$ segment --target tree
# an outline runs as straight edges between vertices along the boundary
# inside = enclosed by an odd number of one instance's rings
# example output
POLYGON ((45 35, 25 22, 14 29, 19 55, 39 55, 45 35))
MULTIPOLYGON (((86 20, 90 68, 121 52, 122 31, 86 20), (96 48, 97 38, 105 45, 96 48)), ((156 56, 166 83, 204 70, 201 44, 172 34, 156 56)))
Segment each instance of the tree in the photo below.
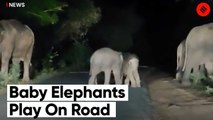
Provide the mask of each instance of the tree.
MULTIPOLYGON (((69 66, 73 67, 73 70, 84 68, 88 66, 89 60, 85 63, 85 59, 89 59, 91 51, 89 46, 88 46, 79 40, 85 40, 85 36, 89 28, 100 20, 100 9, 95 6, 91 0, 69 0, 71 1, 65 0, 23 0, 27 7, 14 10, 16 9, 10 9, 11 12, 9 18, 17 19, 31 27, 35 34, 36 39, 34 53, 35 61, 37 64, 37 68, 45 69, 46 68, 57 67, 57 61, 63 61, 60 63, 65 64, 66 67, 69 66), (70 43, 62 43, 67 40, 70 43), (57 52, 59 56, 54 55, 55 52, 57 52), (46 65, 39 65, 43 62, 46 65), (54 61, 52 61, 52 56, 54 56, 54 61), (54 49, 50 49, 53 45, 54 49), (46 64, 49 63, 49 65, 46 64)), ((62 68, 59 64, 58 66, 62 68)))
POLYGON ((104 17, 106 18, 102 20, 98 25, 94 27, 92 31, 90 31, 89 36, 93 38, 91 42, 96 43, 102 43, 104 44, 100 46, 106 46, 114 49, 120 51, 125 51, 130 49, 133 45, 134 36, 139 30, 144 21, 136 14, 134 6, 131 6, 127 9, 120 9, 116 7, 112 7, 108 10, 105 11, 105 14, 109 15, 104 17))
POLYGON ((12 14, 10 15, 14 15, 10 17, 14 17, 14 16, 20 19, 28 19, 33 20, 43 26, 46 25, 54 24, 58 22, 59 20, 59 12, 62 12, 65 7, 68 7, 68 4, 61 2, 58 0, 24 0, 25 4, 25 7, 20 9, 18 9, 15 11, 10 10, 12 11, 10 12, 14 12, 17 14, 12 14))
POLYGON ((73 40, 76 42, 77 42, 83 37, 86 35, 88 30, 91 26, 99 21, 101 15, 100 14, 100 9, 94 6, 93 2, 89 0, 71 0, 73 1, 69 4, 71 5, 68 9, 66 15, 66 19, 63 21, 61 26, 59 30, 60 40, 65 40, 63 39, 68 38, 69 40, 73 40))

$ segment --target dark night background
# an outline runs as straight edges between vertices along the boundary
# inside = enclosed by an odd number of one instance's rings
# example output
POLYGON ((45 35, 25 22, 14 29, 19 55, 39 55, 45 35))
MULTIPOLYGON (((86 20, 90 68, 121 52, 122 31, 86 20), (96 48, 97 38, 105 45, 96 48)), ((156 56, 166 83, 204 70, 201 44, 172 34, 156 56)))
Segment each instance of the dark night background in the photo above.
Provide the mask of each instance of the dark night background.
MULTIPOLYGON (((157 67, 170 73, 175 73, 176 63, 176 49, 179 43, 184 39, 185 39, 190 30, 195 26, 207 23, 212 22, 213 18, 213 14, 212 12, 206 17, 201 17, 197 15, 196 11, 196 7, 202 0, 124 0, 93 0, 96 7, 100 7, 101 11, 101 18, 99 22, 90 27, 87 35, 86 36, 88 44, 92 51, 93 51, 101 47, 107 46, 119 51, 130 52, 136 53, 139 56, 141 65, 144 65, 157 67)), ((34 24, 31 19, 22 17, 18 17, 13 13, 18 9, 23 9, 21 8, 5 8, 4 1, 1 5, 0 15, 1 13, 1 19, 17 18, 24 23, 30 26, 34 32, 36 39, 33 55, 33 60, 39 69, 39 63, 36 63, 36 61, 42 60, 50 49, 53 44, 59 53, 60 57, 63 58, 63 54, 67 54, 68 49, 73 47, 73 42, 65 39, 63 42, 55 42, 57 38, 57 29, 63 19, 65 19, 64 14, 66 11, 59 14, 59 21, 56 25, 41 26, 43 27, 34 24)), ((203 2, 206 2, 213 6, 212 0, 203 0, 203 2)), ((69 4, 71 0, 61 0, 69 4)))

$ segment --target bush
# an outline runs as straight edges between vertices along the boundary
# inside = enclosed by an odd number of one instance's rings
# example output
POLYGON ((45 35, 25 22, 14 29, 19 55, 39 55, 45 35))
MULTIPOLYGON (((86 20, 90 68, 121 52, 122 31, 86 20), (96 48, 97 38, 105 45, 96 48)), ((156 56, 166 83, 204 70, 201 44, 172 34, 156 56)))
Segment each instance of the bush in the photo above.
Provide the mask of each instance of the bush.
POLYGON ((75 41, 80 39, 87 34, 88 31, 90 27, 97 23, 100 19, 101 17, 101 13, 100 9, 95 6, 92 0, 72 0, 70 3, 70 7, 67 9, 65 17, 66 18, 62 23, 60 28, 59 29, 58 33, 60 38, 59 40, 63 40, 67 38, 68 38, 75 41))
POLYGON ((213 88, 208 86, 207 85, 205 92, 206 94, 212 96, 213 94, 213 88))
POLYGON ((53 72, 55 70, 54 67, 53 62, 54 64, 54 59, 58 56, 60 55, 58 54, 56 50, 54 53, 54 47, 52 47, 48 54, 46 56, 42 61, 42 68, 43 66, 42 72, 49 73, 53 72))
POLYGON ((213 79, 208 77, 205 73, 206 72, 200 71, 198 72, 196 72, 190 75, 190 80, 192 84, 191 84, 193 88, 200 89, 198 90, 203 90, 205 94, 210 95, 212 96, 213 94, 213 79))
POLYGON ((61 69, 65 69, 69 71, 80 71, 88 69, 89 67, 90 56, 92 52, 91 53, 91 49, 87 46, 83 44, 77 42, 75 43, 74 43, 73 47, 68 51, 63 58, 59 63, 59 65, 61 69))
POLYGON ((198 88, 202 88, 203 86, 203 81, 207 79, 206 74, 205 76, 204 72, 194 72, 196 73, 192 73, 190 76, 190 80, 192 87, 198 88))
POLYGON ((0 73, 0 85, 1 87, 5 87, 8 83, 10 83, 14 84, 19 82, 20 72, 20 65, 18 64, 12 64, 9 70, 8 74, 0 73))
POLYGON ((45 79, 57 73, 56 68, 55 70, 56 65, 55 67, 54 62, 56 58, 56 57, 60 56, 59 55, 57 51, 54 51, 54 47, 53 46, 46 56, 42 61, 42 67, 41 71, 37 72, 37 74, 35 78, 34 79, 38 81, 39 80, 45 79))
POLYGON ((37 73, 35 79, 37 81, 45 79, 54 75, 59 74, 64 72, 77 71, 87 70, 89 68, 90 62, 89 63, 90 59, 91 51, 89 47, 85 44, 79 42, 75 42, 71 48, 69 49, 67 53, 64 53, 64 55, 61 55, 60 58, 61 59, 57 58, 59 56, 58 52, 54 51, 54 47, 53 47, 42 61, 42 69, 38 72, 37 73), (57 64, 56 58, 59 62, 57 64))

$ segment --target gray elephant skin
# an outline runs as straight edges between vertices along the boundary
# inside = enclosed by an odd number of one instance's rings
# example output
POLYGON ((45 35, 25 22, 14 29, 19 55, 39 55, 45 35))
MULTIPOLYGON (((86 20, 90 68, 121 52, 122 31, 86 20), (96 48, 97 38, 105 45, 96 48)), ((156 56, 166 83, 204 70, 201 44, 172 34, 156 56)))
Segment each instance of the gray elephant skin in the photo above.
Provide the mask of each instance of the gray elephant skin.
POLYGON ((190 74, 196 72, 198 72, 200 68, 200 65, 204 64, 211 60, 213 60, 213 23, 209 23, 207 24, 201 25, 193 28, 189 33, 186 39, 186 48, 184 64, 182 71, 183 73, 182 84, 187 86, 191 84, 189 78, 190 80, 190 74))
POLYGON ((182 78, 183 74, 182 70, 184 65, 185 57, 185 52, 186 54, 185 47, 185 42, 187 41, 184 40, 178 45, 177 50, 177 60, 176 75, 176 80, 179 80, 179 82, 182 78))
POLYGON ((110 83, 111 73, 114 75, 115 83, 116 84, 122 84, 123 82, 123 78, 125 78, 125 84, 131 84, 131 87, 141 87, 140 81, 140 77, 138 71, 139 61, 138 57, 134 54, 128 53, 123 54, 120 52, 113 50, 110 48, 102 48, 97 50, 96 50, 91 57, 90 62, 90 75, 89 84, 97 84, 97 75, 101 72, 103 71, 104 73, 105 78, 104 80, 104 84, 108 84, 110 83))
POLYGON ((121 52, 118 52, 109 48, 102 48, 97 50, 93 53, 93 54, 90 59, 90 73, 91 77, 89 79, 89 84, 96 84, 97 80, 97 77, 96 77, 99 73, 103 71, 104 73, 105 79, 104 84, 109 84, 110 82, 111 71, 113 74, 115 79, 115 83, 118 84, 122 84, 121 76, 121 72, 123 60, 123 57, 121 52))
POLYGON ((29 73, 29 68, 30 66, 33 49, 34 43, 34 34, 30 28, 26 25, 25 25, 18 21, 14 19, 9 19, 11 20, 0 20, 0 43, 1 63, 1 72, 7 74, 8 72, 9 61, 12 57, 12 60, 13 64, 19 64, 21 60, 22 62, 23 60, 24 70, 22 81, 28 81, 30 80, 29 73))
POLYGON ((125 77, 124 83, 129 85, 130 83, 131 85, 131 87, 141 87, 140 78, 138 70, 139 64, 139 59, 135 54, 129 53, 124 53, 123 56, 124 61, 123 59, 122 72, 122 76, 126 76, 125 77))

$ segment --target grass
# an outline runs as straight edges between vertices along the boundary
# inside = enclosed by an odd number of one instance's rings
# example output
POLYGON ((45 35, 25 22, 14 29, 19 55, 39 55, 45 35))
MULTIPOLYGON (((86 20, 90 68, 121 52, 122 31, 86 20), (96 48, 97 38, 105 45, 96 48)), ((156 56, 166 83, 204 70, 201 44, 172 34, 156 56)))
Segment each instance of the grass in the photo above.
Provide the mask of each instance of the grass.
POLYGON ((0 88, 2 88, 6 87, 7 84, 12 83, 16 83, 14 84, 19 83, 20 69, 20 65, 18 64, 12 64, 11 68, 10 69, 8 74, 0 73, 0 88))

